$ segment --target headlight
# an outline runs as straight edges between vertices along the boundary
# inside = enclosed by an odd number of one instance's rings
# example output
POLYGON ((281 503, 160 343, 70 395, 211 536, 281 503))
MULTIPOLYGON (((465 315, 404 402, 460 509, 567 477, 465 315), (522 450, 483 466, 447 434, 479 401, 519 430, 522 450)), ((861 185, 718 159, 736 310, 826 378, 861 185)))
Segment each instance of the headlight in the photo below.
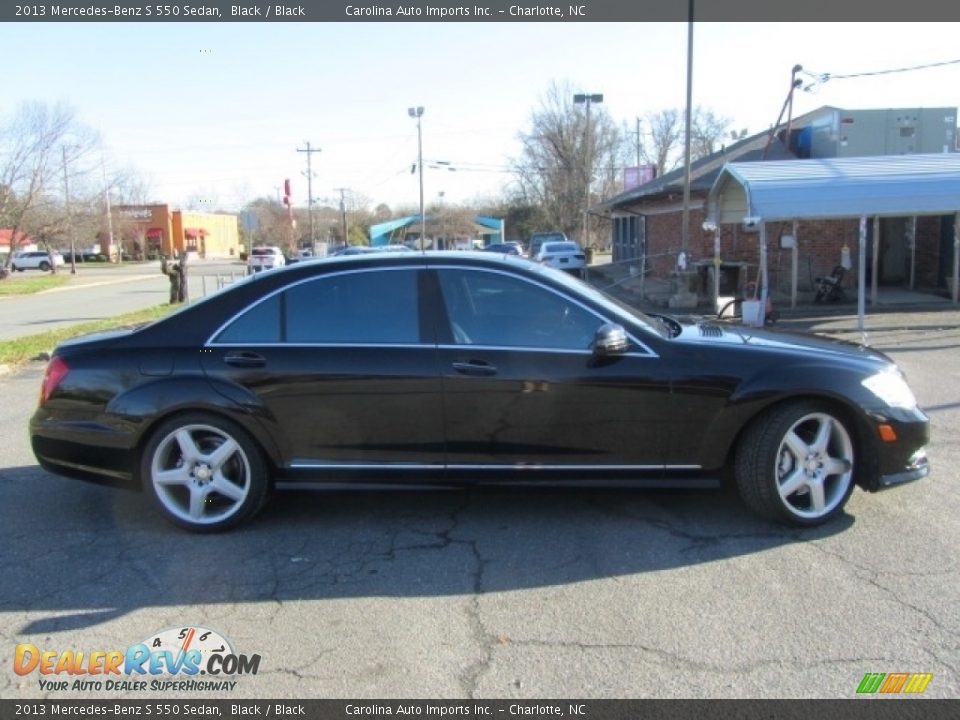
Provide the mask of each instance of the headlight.
POLYGON ((916 398, 900 372, 896 369, 890 369, 876 374, 862 381, 862 385, 890 407, 912 409, 917 406, 916 398))

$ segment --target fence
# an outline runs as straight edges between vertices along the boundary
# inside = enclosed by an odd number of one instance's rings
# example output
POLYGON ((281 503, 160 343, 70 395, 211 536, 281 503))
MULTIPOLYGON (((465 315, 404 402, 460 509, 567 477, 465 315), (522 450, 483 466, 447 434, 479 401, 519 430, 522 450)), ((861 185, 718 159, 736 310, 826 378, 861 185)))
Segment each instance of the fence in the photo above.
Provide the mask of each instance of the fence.
MULTIPOLYGON (((684 271, 678 268, 678 250, 598 265, 589 266, 586 276, 588 282, 632 305, 646 310, 683 309, 709 314, 733 298, 754 298, 760 285, 759 266, 754 262, 739 261, 733 262, 723 261, 717 269, 713 257, 689 258, 684 271), (715 291, 719 301, 714 306, 715 291)), ((780 253, 771 253, 768 269, 769 295, 774 304, 790 304, 792 274, 789 259, 780 253)), ((798 268, 798 298, 800 302, 812 302, 816 289, 816 271, 810 258, 798 268)))

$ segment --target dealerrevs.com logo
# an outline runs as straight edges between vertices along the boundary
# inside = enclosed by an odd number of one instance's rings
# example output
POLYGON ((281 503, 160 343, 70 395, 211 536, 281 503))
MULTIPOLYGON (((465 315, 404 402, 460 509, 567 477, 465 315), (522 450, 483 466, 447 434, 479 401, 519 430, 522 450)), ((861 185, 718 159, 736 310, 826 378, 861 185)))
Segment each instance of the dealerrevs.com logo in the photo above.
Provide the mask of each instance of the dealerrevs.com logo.
POLYGON ((190 626, 163 630, 138 643, 117 650, 42 649, 31 643, 18 644, 15 649, 14 670, 21 677, 37 672, 40 690, 49 691, 232 691, 237 684, 236 677, 258 673, 261 658, 260 654, 246 655, 234 652, 232 645, 225 637, 215 631, 200 627, 190 626))
POLYGON ((857 689, 857 694, 882 694, 886 695, 905 694, 922 694, 933 677, 933 673, 866 673, 857 689))

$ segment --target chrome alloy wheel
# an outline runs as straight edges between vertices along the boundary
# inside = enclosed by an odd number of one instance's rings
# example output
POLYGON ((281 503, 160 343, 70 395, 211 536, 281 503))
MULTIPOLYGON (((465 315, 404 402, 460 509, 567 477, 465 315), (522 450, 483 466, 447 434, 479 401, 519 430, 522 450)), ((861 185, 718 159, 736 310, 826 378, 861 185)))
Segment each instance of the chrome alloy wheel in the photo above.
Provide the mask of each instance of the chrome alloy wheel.
POLYGON ((251 465, 246 453, 240 443, 224 430, 206 424, 188 424, 169 432, 157 445, 150 460, 150 480, 158 500, 171 515, 189 524, 204 525, 221 522, 229 518, 241 509, 251 490, 251 465))
POLYGON ((819 412, 806 415, 798 419, 783 436, 776 455, 776 478, 779 495, 789 512, 807 520, 815 520, 828 515, 846 499, 853 478, 854 458, 853 444, 847 431, 839 420, 826 413, 819 412))

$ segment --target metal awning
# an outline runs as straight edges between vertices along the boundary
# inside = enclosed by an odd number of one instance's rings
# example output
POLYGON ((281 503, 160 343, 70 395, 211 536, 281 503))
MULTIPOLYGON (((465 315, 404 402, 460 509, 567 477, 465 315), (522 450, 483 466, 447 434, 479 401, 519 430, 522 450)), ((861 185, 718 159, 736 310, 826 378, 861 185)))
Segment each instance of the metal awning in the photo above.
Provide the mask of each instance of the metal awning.
POLYGON ((769 162, 729 163, 725 165, 708 194, 706 213, 707 220, 716 224, 739 223, 746 217, 762 218, 764 222, 803 219, 827 219, 867 217, 902 217, 952 214, 960 210, 960 153, 817 159, 769 162))
MULTIPOLYGON (((858 313, 860 330, 864 325, 867 218, 900 217, 955 214, 952 300, 957 305, 960 268, 960 153, 931 154, 814 159, 771 162, 730 163, 724 166, 710 190, 707 198, 705 227, 744 223, 759 228, 761 268, 764 304, 767 290, 766 223, 773 221, 824 220, 859 217, 860 229, 858 268, 858 313)), ((719 258, 719 230, 715 230, 715 255, 719 258)), ((879 240, 874 232, 874 244, 879 240)))

